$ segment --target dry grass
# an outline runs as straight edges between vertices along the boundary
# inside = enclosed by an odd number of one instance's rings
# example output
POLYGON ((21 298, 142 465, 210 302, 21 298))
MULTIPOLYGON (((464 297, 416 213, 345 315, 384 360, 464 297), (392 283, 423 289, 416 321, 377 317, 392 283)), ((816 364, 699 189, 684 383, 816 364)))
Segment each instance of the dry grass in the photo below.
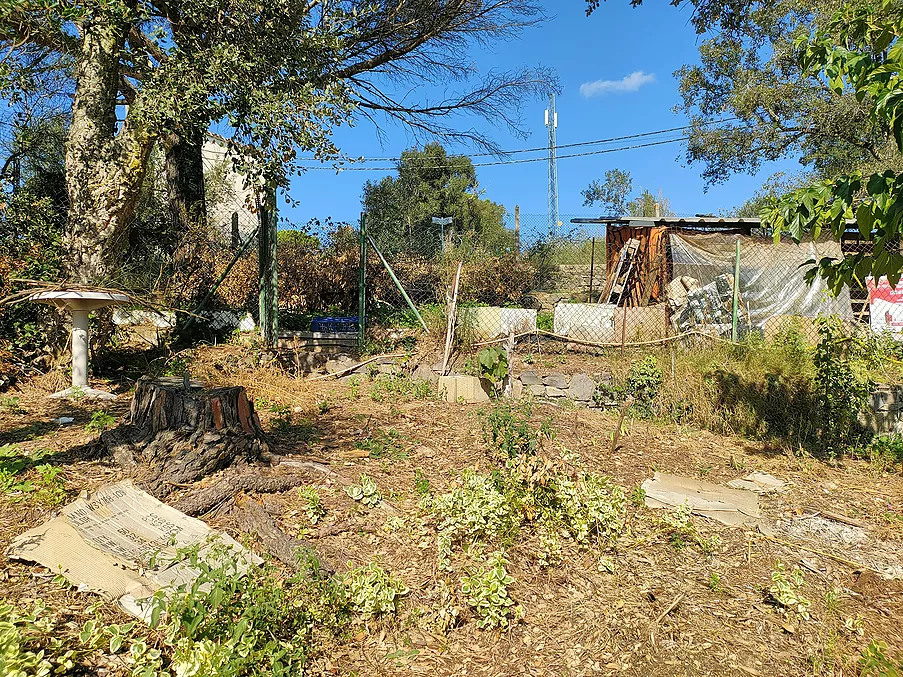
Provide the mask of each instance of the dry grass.
MULTIPOLYGON (((658 512, 631 507, 627 529, 616 542, 586 549, 565 545, 563 565, 545 570, 536 559, 536 534, 527 526, 508 548, 513 597, 525 607, 525 618, 505 632, 480 631, 464 610, 461 624, 443 633, 432 621, 433 613, 443 602, 441 580, 457 589, 457 578, 437 570, 435 533, 421 531, 415 480, 422 473, 434 493, 448 490, 465 467, 491 468, 473 407, 430 400, 374 402, 364 382, 355 394, 347 382, 293 380, 274 370, 245 370, 231 347, 200 351, 192 373, 213 382, 245 385, 250 396, 291 408, 293 422, 306 421, 304 440, 289 426, 273 432, 280 452, 324 458, 335 472, 354 481, 362 471, 371 476, 400 519, 387 520, 388 513, 352 502, 339 483, 325 478, 316 486, 328 513, 317 529, 351 520, 352 529, 317 539, 295 491, 263 499, 288 533, 307 534, 329 561, 357 566, 376 559, 411 588, 396 618, 361 627, 312 669, 323 674, 536 675, 626 674, 631 675, 855 675, 859 655, 872 639, 888 642, 890 655, 903 656, 903 582, 878 580, 867 567, 886 555, 903 560, 903 476, 875 473, 867 464, 852 461, 833 467, 749 441, 682 426, 631 420, 621 448, 609 454, 609 435, 616 423, 614 414, 537 406, 533 418, 551 417, 556 436, 552 451, 575 451, 594 472, 606 474, 628 490, 659 470, 722 483, 760 468, 790 483, 785 494, 762 498, 762 508, 770 523, 799 520, 807 506, 826 508, 866 523, 867 541, 856 546, 822 539, 814 532, 810 541, 778 535, 794 546, 779 545, 755 530, 729 527, 695 518, 703 536, 719 535, 722 543, 710 556, 691 546, 678 550, 669 541, 658 512), (804 594, 812 603, 810 621, 780 614, 766 599, 772 571, 777 560, 805 568, 804 594), (355 446, 376 430, 397 431, 398 452, 376 459, 354 454, 355 446), (807 545, 863 564, 855 568, 800 548, 807 545), (861 619, 862 634, 844 629, 845 619, 861 619), (602 553, 613 558, 613 573, 599 568, 602 553), (828 593, 846 589, 835 602, 828 593)), ((20 442, 26 451, 41 446, 59 452, 71 493, 115 480, 119 471, 85 451, 93 436, 82 427, 90 415, 88 407, 45 408, 42 391, 32 390, 19 397, 26 414, 0 413, 0 434, 18 441, 21 431, 62 414, 77 416, 77 425, 61 429, 35 428, 35 438, 20 442)), ((5 574, 0 589, 7 598, 43 598, 78 621, 91 596, 62 591, 41 568, 3 560, 5 574)), ((0 497, 0 543, 47 518, 49 510, 0 497)), ((609 364, 586 356, 533 356, 539 370, 601 372, 609 364)), ((261 411, 265 427, 276 422, 276 413, 261 411)))

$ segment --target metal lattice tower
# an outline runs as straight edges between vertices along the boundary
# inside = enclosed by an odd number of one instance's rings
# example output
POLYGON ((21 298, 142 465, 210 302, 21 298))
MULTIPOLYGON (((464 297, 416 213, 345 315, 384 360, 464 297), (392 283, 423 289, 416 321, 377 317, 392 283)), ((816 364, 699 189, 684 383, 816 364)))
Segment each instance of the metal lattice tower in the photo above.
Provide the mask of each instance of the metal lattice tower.
POLYGON ((548 175, 549 179, 548 200, 548 233, 550 238, 558 234, 559 226, 558 174, 557 168, 556 132, 558 124, 554 92, 550 92, 549 99, 549 108, 545 112, 545 124, 549 130, 549 160, 548 175))

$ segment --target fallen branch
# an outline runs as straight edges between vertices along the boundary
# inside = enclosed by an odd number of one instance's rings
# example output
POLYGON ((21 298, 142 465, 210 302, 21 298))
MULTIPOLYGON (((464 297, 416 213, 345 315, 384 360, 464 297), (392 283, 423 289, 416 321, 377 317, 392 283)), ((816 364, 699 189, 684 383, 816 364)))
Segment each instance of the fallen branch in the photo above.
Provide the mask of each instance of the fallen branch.
POLYGON ((172 503, 173 507, 191 516, 203 515, 225 503, 239 493, 280 493, 310 482, 310 475, 300 473, 278 474, 258 468, 227 471, 213 484, 188 493, 172 503))
POLYGON ((875 569, 866 565, 820 550, 811 547, 782 540, 763 534, 763 538, 778 544, 789 547, 807 551, 833 560, 847 565, 857 570, 868 570, 880 575, 882 574, 875 569))
POLYGON ((835 521, 852 526, 865 529, 866 525, 860 521, 848 517, 844 515, 827 510, 810 506, 805 509, 812 513, 811 515, 806 515, 807 519, 809 517, 821 516, 827 519, 835 521))
POLYGON ((407 353, 395 353, 397 354, 380 355, 371 358, 347 368, 330 374, 322 375, 308 379, 308 381, 314 381, 337 377, 339 377, 347 373, 357 370, 357 369, 380 359, 387 358, 404 357, 407 353))
POLYGON ((666 616, 672 612, 685 597, 685 593, 680 593, 671 603, 659 617, 655 621, 654 625, 658 626, 663 620, 666 616))
POLYGON ((351 531, 365 533, 375 533, 379 530, 376 526, 368 524, 361 524, 352 519, 347 519, 330 526, 326 526, 308 533, 309 538, 323 538, 340 534, 351 531))

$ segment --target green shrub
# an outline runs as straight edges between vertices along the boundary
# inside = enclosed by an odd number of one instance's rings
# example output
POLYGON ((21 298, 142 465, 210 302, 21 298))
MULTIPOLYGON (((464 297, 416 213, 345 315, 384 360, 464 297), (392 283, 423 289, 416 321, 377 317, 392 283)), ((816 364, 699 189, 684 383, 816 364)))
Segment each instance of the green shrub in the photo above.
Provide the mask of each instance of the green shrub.
POLYGON ((659 398, 664 379, 664 375, 655 357, 648 355, 640 361, 632 365, 628 374, 623 391, 625 396, 633 398, 632 410, 642 417, 647 418, 653 418, 660 413, 659 398))
POLYGON ((493 385, 497 389, 508 374, 509 369, 507 352, 503 348, 496 346, 491 346, 481 349, 477 356, 477 361, 479 372, 479 377, 488 379, 493 385))
POLYGON ((515 580, 507 572, 504 566, 508 563, 500 552, 490 554, 487 560, 487 565, 474 575, 465 577, 462 581, 461 588, 468 604, 473 610, 477 618, 477 626, 484 629, 506 628, 512 620, 517 620, 523 616, 523 611, 509 595, 508 588, 515 580))
POLYGON ((494 455, 502 459, 515 458, 523 454, 535 455, 545 441, 551 440, 553 436, 550 420, 543 421, 537 429, 530 425, 531 406, 526 403, 513 404, 508 402, 501 402, 488 409, 478 410, 484 441, 494 455))
POLYGON ((343 581, 348 590, 348 599, 354 611, 363 616, 369 617, 395 613, 398 600, 408 592, 408 588, 398 579, 387 573, 373 561, 368 564, 350 571, 343 576, 343 581))
POLYGON ((382 498, 375 483, 370 477, 362 472, 359 477, 360 484, 354 485, 350 485, 345 488, 347 495, 356 501, 361 502, 370 507, 376 507, 381 502, 382 498))

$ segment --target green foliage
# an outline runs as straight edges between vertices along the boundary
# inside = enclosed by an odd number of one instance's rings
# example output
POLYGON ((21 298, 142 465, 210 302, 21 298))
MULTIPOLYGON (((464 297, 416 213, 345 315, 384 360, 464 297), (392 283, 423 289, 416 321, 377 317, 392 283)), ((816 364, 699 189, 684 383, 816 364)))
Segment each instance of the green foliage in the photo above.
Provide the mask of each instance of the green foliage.
MULTIPOLYGON (((810 280, 820 275, 835 292, 849 283, 860 282, 870 275, 877 278, 885 274, 892 285, 897 285, 903 273, 903 256, 897 247, 903 228, 899 215, 902 188, 896 171, 885 167, 873 172, 858 170, 830 177, 788 194, 777 204, 763 211, 762 216, 778 238, 785 232, 798 242, 808 232, 816 239, 824 228, 839 242, 848 227, 847 220, 855 219, 860 235, 874 245, 867 250, 845 256, 840 260, 825 258, 813 262, 807 276, 810 280)), ((891 0, 874 3, 848 3, 812 36, 808 30, 798 39, 799 63, 806 76, 822 79, 836 95, 851 94, 865 109, 869 125, 893 138, 896 153, 903 151, 903 43, 898 39, 903 33, 903 9, 891 0)))
POLYGON ((712 592, 717 592, 721 585, 721 577, 717 572, 713 571, 710 573, 707 585, 712 592))
POLYGON ((810 601, 800 594, 805 581, 802 571, 796 567, 789 573, 783 563, 778 561, 771 575, 772 585, 768 590, 774 602, 787 612, 796 612, 802 619, 809 620, 810 616, 808 610, 811 605, 810 601))
POLYGON ((306 486, 299 488, 298 493, 302 503, 302 508, 313 526, 326 515, 326 511, 319 494, 314 486, 306 486))
POLYGON ((421 496, 427 496, 430 492, 431 488, 429 479, 424 476, 422 469, 418 468, 415 470, 414 489, 417 494, 421 496))
POLYGON ((391 428, 386 429, 378 429, 373 432, 370 437, 356 441, 355 448, 369 451, 369 457, 373 459, 379 459, 390 458, 394 460, 402 460, 407 457, 403 444, 404 438, 400 432, 391 428))
POLYGON ((50 453, 46 450, 37 450, 29 456, 20 455, 17 445, 0 445, 0 492, 14 500, 32 499, 38 502, 51 507, 61 504, 67 496, 61 468, 41 461, 50 453))
POLYGON ((479 369, 479 377, 490 380, 496 389, 508 374, 509 367, 507 353, 503 348, 496 346, 489 346, 481 349, 477 356, 477 362, 479 369))
POLYGON ((903 674, 903 661, 896 661, 886 655, 887 649, 887 644, 883 642, 872 641, 867 648, 863 650, 860 660, 861 674, 864 677, 901 677, 903 674))
POLYGON ((818 399, 821 403, 820 420, 820 442, 822 449, 831 453, 842 453, 846 448, 859 442, 863 434, 858 417, 875 385, 869 377, 868 368, 873 356, 870 349, 871 338, 862 338, 856 335, 838 318, 820 318, 818 322, 819 340, 814 355, 816 374, 815 386, 818 399))
POLYGON ((343 629, 350 615, 344 586, 322 576, 317 561, 303 561, 299 572, 281 582, 269 566, 247 568, 226 548, 214 548, 208 557, 200 557, 195 549, 184 554, 186 563, 201 573, 195 581, 155 594, 152 610, 152 626, 158 628, 164 649, 172 657, 167 669, 161 669, 165 660, 143 643, 130 646, 130 654, 141 657, 148 674, 213 677, 299 674, 316 648, 318 640, 334 636, 343 629))
POLYGON ((629 172, 618 169, 606 170, 604 183, 594 179, 582 193, 584 200, 584 206, 593 206, 598 202, 600 207, 605 211, 605 215, 612 216, 618 216, 627 215, 629 196, 633 188, 633 182, 629 172))
POLYGON ((415 148, 405 150, 399 160, 397 176, 389 176, 377 182, 368 181, 364 186, 363 205, 368 217, 367 228, 385 254, 400 252, 411 252, 423 255, 432 255, 443 251, 442 228, 431 221, 433 217, 453 217, 453 223, 444 229, 448 241, 456 234, 473 234, 480 245, 500 254, 512 246, 511 234, 504 228, 504 207, 480 197, 475 169, 469 156, 449 156, 442 144, 427 143, 422 150, 415 148))
POLYGON ((93 412, 90 422, 85 426, 85 430, 89 432, 95 432, 100 433, 113 427, 116 422, 116 418, 103 410, 100 410, 93 412))
POLYGON ((543 331, 554 332, 554 316, 553 312, 543 311, 537 314, 537 328, 543 331))
POLYGON ((396 375, 378 374, 370 389, 370 398, 377 403, 431 399, 437 396, 433 385, 427 381, 419 379, 415 380, 403 375, 396 375))
POLYGON ((491 450, 503 459, 512 459, 522 455, 535 455, 544 442, 553 439, 553 432, 549 420, 543 421, 538 428, 532 427, 529 420, 532 412, 530 405, 526 403, 518 403, 500 402, 487 409, 478 410, 484 441, 491 450))
POLYGON ((508 574, 505 567, 508 563, 499 551, 488 556, 487 565, 474 575, 463 578, 461 588, 468 604, 476 614, 478 627, 485 629, 507 628, 512 620, 516 621, 523 616, 523 611, 509 595, 508 588, 515 580, 508 574))
POLYGON ((345 490, 346 494, 354 500, 362 503, 370 507, 376 507, 381 502, 382 498, 375 483, 370 477, 362 472, 359 477, 359 484, 353 484, 346 487, 345 490))
POLYGON ((681 550, 688 546, 696 546, 705 554, 712 554, 721 542, 720 536, 716 535, 706 538, 701 534, 692 519, 692 512, 688 504, 682 504, 663 516, 661 522, 664 527, 670 543, 676 550, 681 550))
POLYGON ((44 677, 54 674, 66 674, 74 665, 75 651, 67 647, 62 639, 54 636, 59 622, 41 602, 35 602, 29 610, 22 610, 2 599, 0 603, 0 674, 9 677, 44 677))
POLYGON ((876 436, 869 444, 856 450, 855 455, 867 458, 872 467, 881 472, 895 472, 898 465, 903 464, 903 438, 898 434, 876 436))
POLYGON ((363 616, 370 617, 395 613, 399 599, 408 593, 408 589, 401 580, 384 571, 381 567, 374 562, 370 562, 363 566, 349 571, 343 578, 343 582, 348 591, 348 600, 354 611, 363 616))
POLYGON ((623 388, 623 395, 633 398, 632 410, 644 418, 652 418, 660 412, 659 397, 664 378, 664 374, 653 355, 648 355, 640 361, 632 365, 623 388))
POLYGON ((0 398, 0 408, 11 414, 16 414, 25 413, 25 410, 20 405, 20 401, 18 397, 7 397, 3 398, 0 398))

